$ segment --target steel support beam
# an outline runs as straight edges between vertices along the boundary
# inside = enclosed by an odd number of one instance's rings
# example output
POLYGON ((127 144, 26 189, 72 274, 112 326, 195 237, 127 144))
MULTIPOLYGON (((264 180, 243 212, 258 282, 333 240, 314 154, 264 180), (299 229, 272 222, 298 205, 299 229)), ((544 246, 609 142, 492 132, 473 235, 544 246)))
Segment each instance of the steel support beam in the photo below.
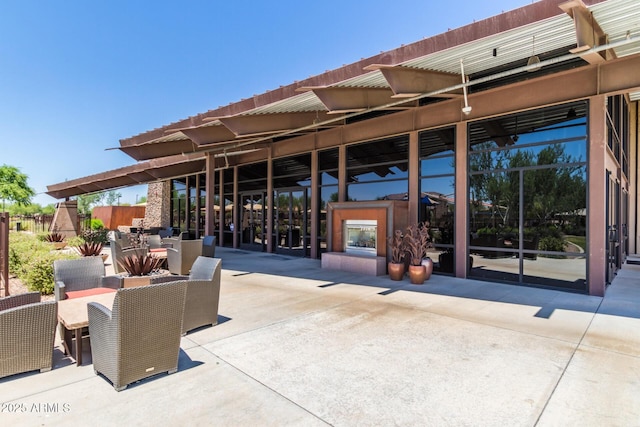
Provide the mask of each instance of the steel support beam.
MULTIPOLYGON (((429 70, 425 70, 398 66, 390 66, 377 64, 364 68, 367 70, 378 70, 382 73, 393 92, 393 98, 412 97, 425 93, 436 91, 450 87, 460 83, 461 79, 460 75, 429 70)), ((438 95, 438 97, 449 98, 462 96, 462 90, 457 90, 447 93, 438 95)))

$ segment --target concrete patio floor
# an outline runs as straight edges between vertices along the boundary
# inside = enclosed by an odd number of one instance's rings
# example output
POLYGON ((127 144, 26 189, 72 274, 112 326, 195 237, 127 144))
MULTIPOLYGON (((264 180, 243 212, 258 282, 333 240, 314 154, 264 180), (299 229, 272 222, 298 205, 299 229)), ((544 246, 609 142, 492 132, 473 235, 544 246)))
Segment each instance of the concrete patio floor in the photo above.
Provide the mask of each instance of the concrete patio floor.
POLYGON ((94 375, 88 346, 81 368, 63 355, 57 342, 54 370, 44 373, 28 373, 0 380, 1 424, 20 426, 72 424, 79 425, 312 426, 459 426, 584 426, 640 426, 640 265, 624 265, 604 299, 592 296, 436 276, 421 286, 390 281, 387 276, 371 277, 320 269, 320 261, 217 247, 216 253, 223 261, 219 325, 194 331, 182 339, 178 373, 161 374, 116 392, 106 378, 94 375))

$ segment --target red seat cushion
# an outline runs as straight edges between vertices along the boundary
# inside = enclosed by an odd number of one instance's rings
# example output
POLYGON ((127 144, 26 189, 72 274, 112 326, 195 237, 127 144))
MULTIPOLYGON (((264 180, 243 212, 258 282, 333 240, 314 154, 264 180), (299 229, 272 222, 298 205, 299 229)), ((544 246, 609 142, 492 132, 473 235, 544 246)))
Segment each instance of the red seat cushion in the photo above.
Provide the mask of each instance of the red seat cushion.
POLYGON ((115 289, 99 287, 100 288, 92 288, 84 290, 76 291, 72 291, 66 292, 66 299, 78 298, 107 293, 116 292, 115 289))

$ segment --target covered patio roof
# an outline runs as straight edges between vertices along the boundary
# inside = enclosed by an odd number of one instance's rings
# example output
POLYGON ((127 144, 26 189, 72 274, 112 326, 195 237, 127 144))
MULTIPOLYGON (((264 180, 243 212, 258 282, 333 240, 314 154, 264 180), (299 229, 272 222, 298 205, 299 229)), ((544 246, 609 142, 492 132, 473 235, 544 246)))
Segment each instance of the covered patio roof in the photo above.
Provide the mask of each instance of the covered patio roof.
POLYGON ((194 174, 205 171, 205 154, 201 153, 184 154, 155 159, 125 167, 48 186, 47 194, 57 198, 66 198, 80 194, 91 193, 167 179, 174 177, 194 174))
MULTIPOLYGON (((122 140, 118 148, 140 163, 131 166, 49 186, 47 194, 59 198, 188 175, 205 170, 204 161, 207 152, 223 158, 247 150, 256 150, 283 139, 345 125, 355 120, 366 119, 370 113, 383 114, 420 107, 429 103, 458 99, 463 103, 463 87, 470 95, 496 87, 592 64, 600 64, 615 59, 640 53, 640 11, 635 0, 542 0, 526 6, 341 67, 325 73, 122 140), (540 64, 527 65, 532 53, 539 57, 540 64)), ((630 92, 630 100, 640 99, 640 92, 630 92)))

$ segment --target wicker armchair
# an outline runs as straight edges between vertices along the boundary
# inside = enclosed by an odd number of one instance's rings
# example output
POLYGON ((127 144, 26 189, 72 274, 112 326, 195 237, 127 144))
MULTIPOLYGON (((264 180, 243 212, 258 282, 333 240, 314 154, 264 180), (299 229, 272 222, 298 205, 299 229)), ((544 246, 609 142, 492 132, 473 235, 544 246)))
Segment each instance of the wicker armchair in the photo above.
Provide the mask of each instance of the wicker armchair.
POLYGON ((128 384, 164 372, 173 373, 177 371, 180 346, 182 323, 187 285, 185 281, 156 284, 140 287, 127 288, 118 290, 111 311, 99 303, 88 303, 89 330, 94 371, 102 374, 110 380, 117 391, 125 389, 128 384))
POLYGON ((105 267, 101 257, 83 257, 83 258, 67 260, 55 260, 53 264, 54 272, 54 290, 56 302, 58 301, 77 296, 84 296, 88 293, 100 293, 98 292, 86 292, 93 289, 100 288, 118 289, 120 283, 112 277, 105 277, 105 267))
POLYGON ((55 301, 40 302, 40 294, 36 292, 0 298, 0 352, 0 378, 34 370, 46 371, 51 370, 53 363, 53 352, 56 326, 57 322, 57 305, 55 301))
POLYGON ((203 239, 203 246, 202 255, 208 257, 214 258, 215 256, 216 242, 216 236, 204 236, 203 239))
POLYGON ((167 249, 167 262, 170 273, 180 275, 184 275, 188 274, 197 257, 202 255, 202 239, 196 240, 179 240, 177 245, 167 249))
POLYGON ((110 240, 111 259, 112 265, 114 269, 115 274, 121 273, 125 272, 124 268, 120 265, 120 261, 125 257, 134 255, 138 256, 147 255, 148 251, 148 248, 136 248, 123 246, 116 240, 110 240))
POLYGON ((171 227, 169 227, 165 229, 161 229, 158 233, 158 234, 162 239, 167 238, 173 236, 173 228, 171 227))
POLYGON ((158 235, 150 235, 145 238, 146 244, 147 245, 149 249, 158 249, 163 247, 162 244, 162 238, 158 235))
POLYGON ((194 263, 189 276, 160 276, 151 279, 153 283, 157 283, 180 280, 186 281, 188 285, 182 329, 182 333, 185 334, 189 331, 196 328, 207 325, 216 325, 218 321, 218 315, 220 288, 221 270, 221 259, 199 256, 194 263))

